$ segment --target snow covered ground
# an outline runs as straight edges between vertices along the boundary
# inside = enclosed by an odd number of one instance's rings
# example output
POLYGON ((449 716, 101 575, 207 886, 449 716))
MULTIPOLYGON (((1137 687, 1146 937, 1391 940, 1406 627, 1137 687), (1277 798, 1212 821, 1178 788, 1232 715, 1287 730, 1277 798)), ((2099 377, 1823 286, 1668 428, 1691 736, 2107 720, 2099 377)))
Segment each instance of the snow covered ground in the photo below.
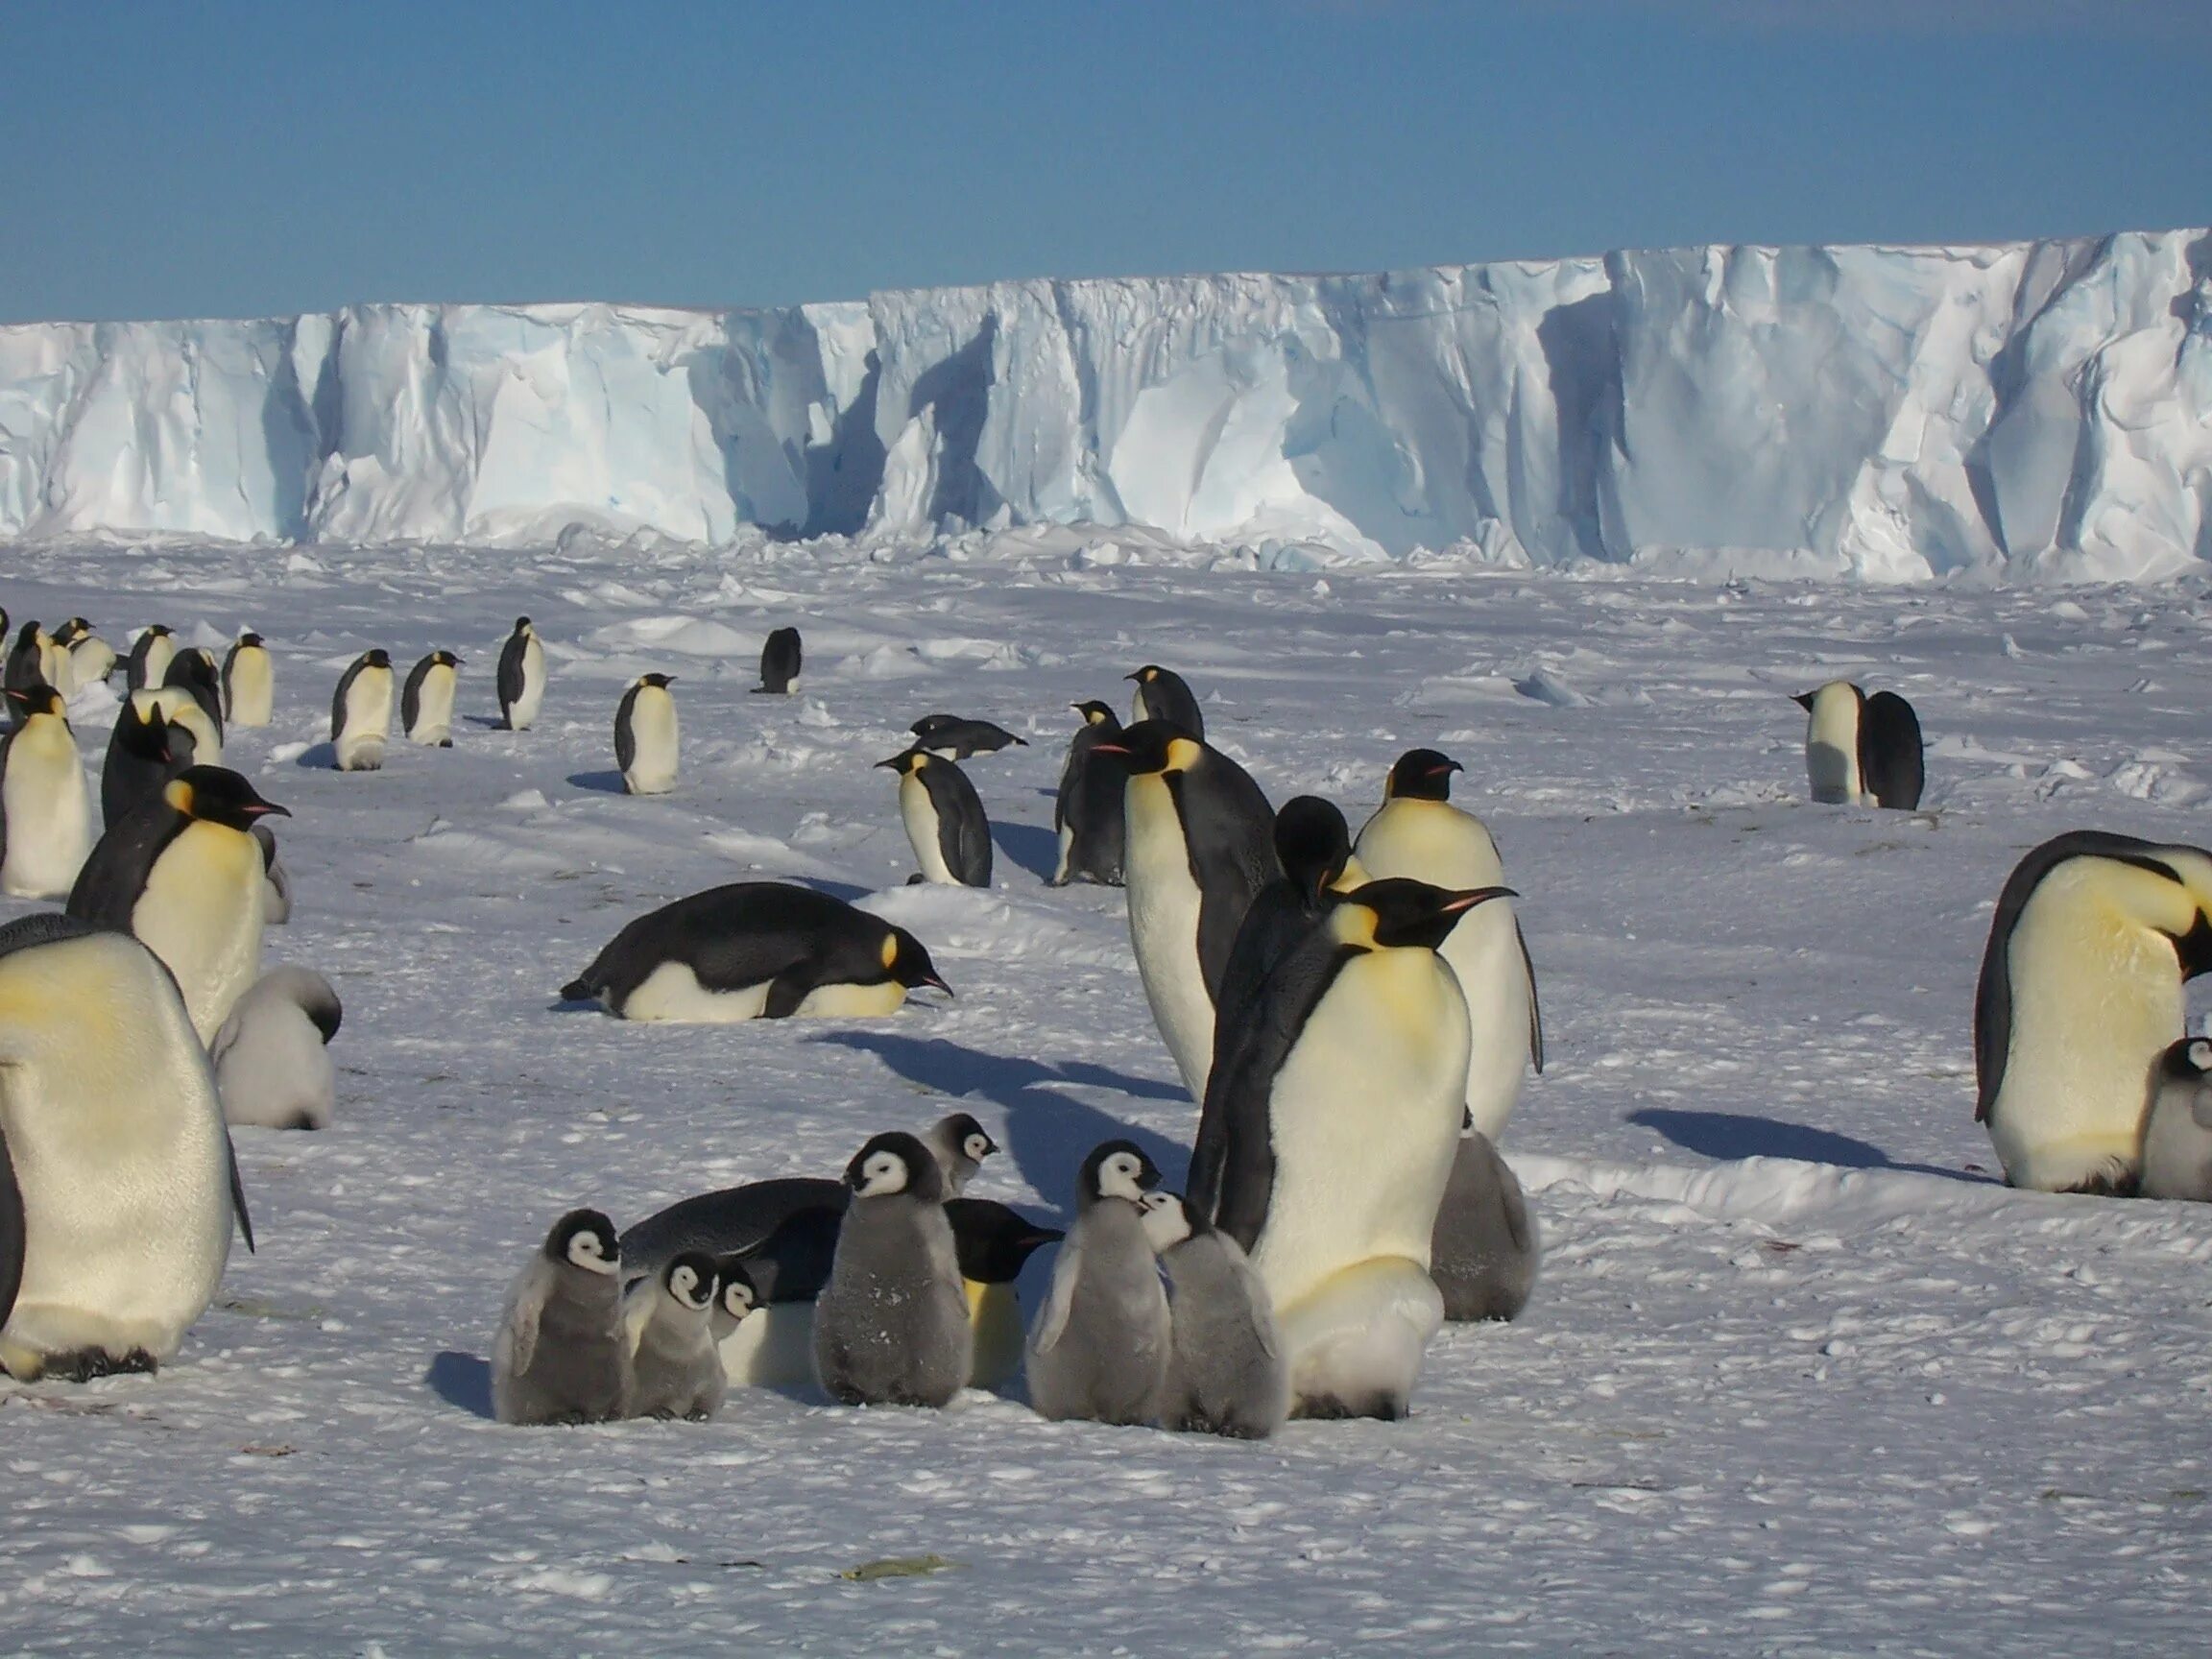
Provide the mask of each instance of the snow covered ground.
MULTIPOLYGON (((11 1651, 313 1652, 2202 1652, 2205 1626, 2212 1209, 2008 1192, 1972 1114, 1969 1006, 1993 896, 2021 851, 2070 827, 2212 841, 2207 588, 1873 590, 1372 568, 1264 572, 1129 565, 1015 536, 987 560, 828 546, 701 550, 0 547, 1 599, 17 617, 90 614, 113 640, 156 618, 206 644, 255 626, 278 655, 277 724, 234 737, 231 758, 296 814, 284 840, 299 906, 269 953, 328 972, 345 998, 339 1125, 324 1134, 237 1133, 261 1238, 162 1376, 0 1390, 0 1647, 11 1651), (688 1191, 786 1172, 833 1172, 873 1130, 926 1125, 957 1096, 1005 1143, 976 1191, 1057 1213, 1091 1144, 1131 1133, 1179 1172, 1196 1118, 1146 1013, 1115 890, 1048 891, 1050 793, 1077 701, 1155 659, 1187 674, 1215 735, 1277 798, 1317 790, 1361 819, 1397 752, 1431 743, 1467 763, 1463 801, 1494 826, 1538 964, 1553 1057, 1506 1136, 1550 1246, 1536 1299, 1519 1324, 1448 1331, 1404 1424, 1298 1424, 1262 1446, 1036 1420, 1020 1403, 971 1392, 946 1414, 834 1409, 813 1398, 741 1392, 715 1423, 516 1431, 489 1422, 484 1360, 507 1280, 559 1211, 591 1201, 626 1223, 688 1191), (910 926, 956 989, 884 1021, 653 1029, 554 1006, 554 993, 627 918, 679 894, 756 875, 814 880, 910 926), (886 772, 908 720, 940 709, 999 720, 1033 744, 967 765, 999 827, 996 890, 916 890, 886 772), (1928 810, 1909 815, 1807 805, 1794 691, 1844 673, 1911 697, 1930 737, 1928 810), (336 775, 321 749, 335 677, 367 645, 468 659, 454 750, 396 749, 383 774, 336 775), (648 667, 678 673, 687 771, 672 798, 615 794, 610 719, 622 684, 648 667), (548 637, 553 688, 539 731, 492 731, 496 646, 519 612, 548 637), (761 637, 781 622, 805 631, 808 673, 795 699, 748 696, 761 637), (849 1577, 867 1562, 931 1555, 946 1565, 922 1576, 849 1577)), ((111 716, 92 695, 77 724, 95 766, 111 716)))

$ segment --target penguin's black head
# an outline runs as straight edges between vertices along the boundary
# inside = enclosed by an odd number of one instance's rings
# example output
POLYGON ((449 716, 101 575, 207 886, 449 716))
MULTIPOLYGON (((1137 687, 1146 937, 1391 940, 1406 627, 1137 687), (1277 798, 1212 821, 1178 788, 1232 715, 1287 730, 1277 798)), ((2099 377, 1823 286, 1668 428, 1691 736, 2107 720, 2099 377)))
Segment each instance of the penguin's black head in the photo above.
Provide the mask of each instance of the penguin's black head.
POLYGON ((450 668, 457 668, 465 665, 463 661, 450 651, 443 649, 432 652, 432 661, 450 668))
POLYGON ((246 631, 239 636, 237 645, 243 648, 257 648, 265 646, 263 637, 256 632, 246 631))
POLYGON ((1106 1198, 1118 1198, 1141 1204, 1144 1194, 1160 1186, 1163 1176, 1149 1156, 1131 1141, 1116 1140, 1099 1144, 1087 1157, 1079 1173, 1078 1201, 1084 1207, 1106 1198))
POLYGON ((1149 685, 1166 671, 1157 664, 1147 664, 1126 676, 1126 680, 1142 685, 1149 685))
POLYGON ((2159 1063, 2160 1075, 2167 1080, 2177 1082, 2212 1082, 2212 1037, 2182 1038, 2162 1052, 2159 1063))
POLYGON ((1132 776, 1143 777, 1187 771, 1198 763, 1206 752, 1204 744, 1185 728, 1164 720, 1145 720, 1125 727, 1114 740, 1094 746, 1093 754, 1123 754, 1132 776))
POLYGON ((20 650, 35 646, 41 632, 39 623, 36 619, 23 622, 17 636, 16 648, 20 650))
POLYGON ((91 625, 81 617, 71 617, 59 626, 50 637, 56 645, 65 647, 71 646, 79 639, 89 634, 91 625))
POLYGON ((1417 749, 1407 752, 1396 761, 1387 777, 1384 793, 1385 800, 1406 799, 1435 801, 1448 801, 1452 774, 1463 770, 1459 763, 1434 750, 1417 749))
POLYGON ((392 665, 388 651, 383 648, 373 648, 363 654, 361 661, 368 667, 389 670, 392 665))
POLYGON ((517 618, 513 632, 517 635, 526 633, 531 630, 532 625, 531 618, 525 614, 517 618))
POLYGON ((264 800, 244 777, 226 768, 206 764, 187 767, 164 786, 164 798, 173 808, 195 821, 218 824, 249 834, 255 820, 272 814, 289 816, 289 810, 264 800))
POLYGON ((1304 900, 1310 903, 1341 875, 1352 852, 1349 830, 1341 811, 1326 800, 1312 796, 1299 796, 1286 803, 1277 814, 1274 826, 1274 842, 1280 864, 1304 900))
POLYGON ((664 673, 653 672, 640 676, 638 685, 664 689, 676 680, 676 676, 664 673))
POLYGON ((888 1132, 873 1137, 848 1165, 843 1180, 857 1197, 866 1198, 903 1193, 925 1203, 940 1202, 944 1192, 938 1163, 917 1137, 903 1132, 888 1132))
POLYGON ((684 1252, 672 1259, 662 1270, 661 1286, 674 1300, 696 1312, 706 1312, 714 1306, 718 1286, 717 1267, 712 1258, 701 1252, 684 1252))
POLYGON ((893 770, 902 777, 918 772, 932 758, 926 750, 916 746, 887 759, 876 763, 877 768, 893 770))
POLYGON ((145 638, 163 638, 171 637, 173 631, 165 625, 155 623, 147 626, 142 632, 140 637, 145 638))
POLYGON ((6 690, 5 697, 13 706, 17 720, 26 721, 36 715, 45 714, 65 717, 65 706, 60 695, 55 688, 41 681, 25 687, 11 687, 6 690))
POLYGON ((959 717, 946 713, 932 713, 916 720, 909 728, 910 733, 926 738, 947 728, 960 723, 959 717))
POLYGON ((1121 729, 1119 720, 1114 709, 1102 701, 1090 700, 1072 705, 1073 709, 1082 715, 1088 726, 1100 729, 1109 733, 1118 733, 1121 729))
POLYGON ((946 1143, 955 1148, 970 1161, 979 1164, 988 1157, 998 1152, 1000 1148, 984 1128, 972 1115, 963 1112, 949 1115, 937 1127, 946 1143))
POLYGON ((1373 880, 1359 887, 1331 913, 1332 923, 1342 940, 1381 949, 1439 948, 1465 912, 1494 899, 1519 897, 1513 889, 1497 886, 1453 892, 1407 878, 1373 880))
POLYGON ((1155 1254, 1163 1254, 1180 1243, 1212 1231, 1212 1226, 1183 1194, 1154 1191, 1145 1195, 1141 1204, 1144 1233, 1155 1254))
POLYGON ((213 693, 219 684, 219 671, 211 657, 203 649, 190 648, 179 652, 171 661, 164 672, 162 682, 164 688, 201 689, 213 693))
POLYGON ((746 1265, 738 1255, 728 1255, 713 1262, 718 1285, 717 1299, 722 1311, 730 1318, 741 1322, 757 1306, 758 1294, 757 1286, 746 1265))
POLYGON ((926 950, 915 937, 902 928, 891 926, 879 947, 879 958, 888 976, 910 991, 928 986, 953 996, 952 989, 937 973, 926 950))
POLYGON ((615 1275, 619 1268, 619 1247, 615 1230, 608 1215, 593 1209, 577 1209, 566 1214, 550 1229, 542 1252, 551 1261, 605 1275, 615 1275))
POLYGON ((1027 1259, 1041 1246, 1064 1238, 1063 1231, 1040 1225, 1007 1207, 991 1200, 958 1197, 946 1200, 946 1213, 954 1234, 956 1252, 963 1279, 981 1284, 1009 1284, 1018 1279, 1027 1259))

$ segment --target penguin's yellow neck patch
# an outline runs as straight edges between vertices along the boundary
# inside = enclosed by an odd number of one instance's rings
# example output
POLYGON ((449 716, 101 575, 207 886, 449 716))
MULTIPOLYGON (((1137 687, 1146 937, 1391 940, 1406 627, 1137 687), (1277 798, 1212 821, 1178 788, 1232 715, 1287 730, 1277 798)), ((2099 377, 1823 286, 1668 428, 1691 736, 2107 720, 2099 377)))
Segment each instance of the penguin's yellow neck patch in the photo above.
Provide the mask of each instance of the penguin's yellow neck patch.
POLYGON ((1197 763, 1202 754, 1202 746, 1194 740, 1187 737, 1177 737, 1170 740, 1167 748, 1166 771, 1187 771, 1197 763))
POLYGON ((196 799, 195 791, 192 785, 180 779, 169 781, 163 790, 163 798, 172 808, 188 817, 193 815, 196 799))
POLYGON ((898 953, 898 940, 896 934, 887 933, 882 942, 879 952, 879 957, 882 967, 888 971, 894 966, 898 953))
POLYGON ((971 1322, 974 1322, 980 1318, 984 1302, 993 1287, 989 1283, 964 1279, 963 1286, 966 1295, 971 1322))
POLYGON ((1339 944, 1368 950, 1380 949, 1376 937, 1378 918, 1375 912, 1364 903, 1352 902, 1338 904, 1330 911, 1329 926, 1332 937, 1339 944))

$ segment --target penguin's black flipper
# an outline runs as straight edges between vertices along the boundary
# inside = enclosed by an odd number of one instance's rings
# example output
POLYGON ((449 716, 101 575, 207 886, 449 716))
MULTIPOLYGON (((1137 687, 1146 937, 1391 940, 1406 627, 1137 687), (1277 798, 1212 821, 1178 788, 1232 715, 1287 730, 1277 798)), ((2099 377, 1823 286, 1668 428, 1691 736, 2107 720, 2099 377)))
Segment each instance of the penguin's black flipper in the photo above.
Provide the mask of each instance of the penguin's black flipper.
POLYGON ((754 1283, 759 1304, 814 1301, 830 1278, 843 1217, 843 1210, 822 1205, 800 1210, 785 1217, 763 1241, 738 1255, 754 1283))
POLYGON ((170 805, 163 791, 150 792, 99 838, 80 872, 64 907, 65 915, 95 926, 130 932, 132 913, 156 859, 166 845, 188 827, 192 820, 170 805))
POLYGON ((520 701, 525 688, 524 661, 527 637, 518 630, 510 636, 502 649, 496 675, 496 690, 504 721, 512 728, 509 712, 513 705, 520 701))
POLYGON ((1906 810, 1917 809, 1924 786, 1923 738, 1916 713, 1910 703, 1893 693, 1882 690, 1867 698, 1862 710, 1861 763, 1863 784, 1880 807, 1906 810))
POLYGON ((778 974, 771 983, 760 1016, 766 1019, 783 1019, 795 1015, 806 998, 816 987, 815 977, 806 968, 803 967, 778 974))
POLYGON ((1529 1027, 1530 1056, 1534 1071, 1541 1075, 1545 1067, 1545 1048, 1542 1018, 1537 990, 1536 975, 1524 933, 1516 920, 1516 937, 1524 961, 1529 991, 1529 1027))
POLYGON ((436 665, 435 652, 417 661, 406 678, 402 690, 400 709, 401 732, 410 735, 417 724, 421 709, 421 689, 432 667, 436 665))
POLYGON ((632 726, 632 718, 639 687, 634 684, 624 693, 618 705, 614 729, 617 770, 627 774, 636 759, 637 747, 632 726))
POLYGON ((27 1239, 26 1222, 20 1190, 14 1179, 12 1164, 8 1149, 4 1127, 0 1127, 0 1327, 7 1325, 21 1282, 27 1239))
POLYGON ((230 1195, 238 1227, 250 1253, 257 1253, 253 1227, 243 1186, 242 1177, 233 1144, 226 1129, 226 1147, 230 1195))

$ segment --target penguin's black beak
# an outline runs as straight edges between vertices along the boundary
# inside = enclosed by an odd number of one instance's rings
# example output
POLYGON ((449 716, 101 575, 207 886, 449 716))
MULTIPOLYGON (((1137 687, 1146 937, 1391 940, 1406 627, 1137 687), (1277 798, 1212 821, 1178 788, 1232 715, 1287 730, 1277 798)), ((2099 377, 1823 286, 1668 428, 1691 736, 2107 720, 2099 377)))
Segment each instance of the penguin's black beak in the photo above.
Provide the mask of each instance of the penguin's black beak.
POLYGON ((1448 775, 1452 773, 1464 771, 1464 767, 1456 761, 1448 760, 1438 765, 1431 768, 1429 775, 1432 777, 1448 775))
POLYGON ((900 761, 902 757, 897 757, 874 763, 873 769, 884 769, 901 770, 900 761))
POLYGON ((941 977, 933 973, 921 975, 921 983, 940 991, 949 997, 954 997, 955 994, 950 986, 941 977))
POLYGON ((1455 893, 1441 908, 1448 914, 1461 914, 1494 899, 1521 897, 1517 891, 1503 886, 1493 886, 1455 893))
POLYGON ((262 801, 243 805, 239 809, 242 815, 251 820, 270 815, 292 816, 288 809, 278 805, 262 801))

